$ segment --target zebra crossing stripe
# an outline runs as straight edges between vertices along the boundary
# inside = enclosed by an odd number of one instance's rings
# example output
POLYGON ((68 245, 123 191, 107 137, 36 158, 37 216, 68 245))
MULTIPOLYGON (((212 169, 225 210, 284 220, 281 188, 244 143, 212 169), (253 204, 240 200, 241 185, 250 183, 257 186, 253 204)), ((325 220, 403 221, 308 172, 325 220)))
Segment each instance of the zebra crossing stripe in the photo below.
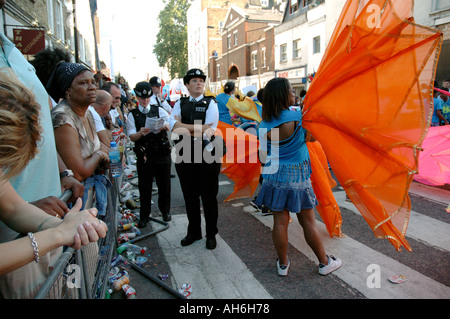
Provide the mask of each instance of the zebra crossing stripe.
MULTIPOLYGON (((407 299, 411 298, 424 299, 447 299, 450 295, 450 288, 408 267, 393 259, 374 250, 347 236, 343 238, 330 238, 324 224, 316 220, 318 228, 321 233, 327 254, 331 254, 342 260, 342 266, 332 274, 338 277, 352 287, 358 290, 366 297, 372 299, 407 299), (371 274, 372 265, 377 265, 380 270, 380 288, 373 288, 368 284, 368 280, 371 274), (400 285, 396 285, 389 282, 388 278, 399 274, 405 276, 409 280, 405 283, 400 285)), ((294 217, 294 222, 289 224, 288 233, 290 244, 313 261, 317 263, 317 259, 305 241, 302 228, 294 217)), ((271 216, 262 216, 260 212, 257 212, 252 215, 268 227, 273 228, 273 220, 271 216)), ((291 268, 296 266, 291 264, 291 268)))
POLYGON ((168 229, 158 234, 157 238, 172 273, 172 287, 179 287, 188 282, 192 287, 192 293, 188 299, 273 299, 262 284, 258 282, 250 271, 242 261, 219 235, 216 236, 217 244, 217 248, 213 250, 206 250, 204 239, 196 241, 190 246, 182 247, 180 242, 186 232, 187 226, 187 219, 186 215, 173 215, 168 229))
MULTIPOLYGON (((449 236, 450 232, 450 224, 438 220, 416 212, 412 210, 406 235, 409 237, 419 241, 441 249, 450 252, 450 240, 449 236)), ((356 214, 360 215, 353 203, 345 201, 345 191, 338 191, 333 193, 339 206, 348 209, 356 214)), ((442 212, 444 215, 445 211, 442 212)))

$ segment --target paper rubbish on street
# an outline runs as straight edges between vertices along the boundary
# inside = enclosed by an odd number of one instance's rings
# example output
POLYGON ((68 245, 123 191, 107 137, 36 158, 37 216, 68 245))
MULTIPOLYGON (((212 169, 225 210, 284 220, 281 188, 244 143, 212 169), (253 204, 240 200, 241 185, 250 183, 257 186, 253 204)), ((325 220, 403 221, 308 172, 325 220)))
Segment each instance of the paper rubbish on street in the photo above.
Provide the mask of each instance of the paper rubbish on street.
POLYGON ((397 284, 403 283, 407 281, 408 280, 405 276, 401 275, 395 275, 388 278, 390 282, 397 284))

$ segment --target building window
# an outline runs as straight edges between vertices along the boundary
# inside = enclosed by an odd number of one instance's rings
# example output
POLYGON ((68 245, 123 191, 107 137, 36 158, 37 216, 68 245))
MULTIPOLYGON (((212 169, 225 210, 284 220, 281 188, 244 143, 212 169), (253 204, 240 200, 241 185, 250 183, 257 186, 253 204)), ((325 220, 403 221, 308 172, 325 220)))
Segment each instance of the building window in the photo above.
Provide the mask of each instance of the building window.
POLYGON ((450 2, 449 4, 448 0, 434 0, 434 11, 437 11, 446 9, 450 9, 450 2))
POLYGON ((262 48, 261 53, 261 57, 262 63, 261 68, 266 68, 266 48, 262 48))
POLYGON ((63 6, 61 0, 47 0, 48 23, 49 31, 51 31, 57 40, 65 41, 65 35, 63 21, 63 6))
POLYGON ((54 30, 54 11, 53 2, 52 0, 48 0, 47 2, 48 20, 49 29, 53 32, 54 30))
POLYGON ((79 52, 81 62, 86 60, 85 52, 86 54, 85 48, 85 44, 84 37, 79 33, 78 32, 79 46, 79 52))
POLYGON ((216 65, 216 78, 220 78, 220 65, 218 65, 220 64, 216 65))
POLYGON ((320 47, 320 36, 318 36, 313 38, 313 54, 320 53, 321 48, 320 47))
POLYGON ((313 3, 313 0, 300 0, 301 2, 301 7, 306 7, 313 3))
POLYGON ((280 62, 286 62, 287 60, 287 44, 284 44, 280 46, 280 62))
POLYGON ((58 0, 56 1, 55 2, 54 12, 55 24, 54 22, 55 30, 55 36, 59 39, 64 40, 64 36, 63 17, 63 10, 61 2, 58 0))
POLYGON ((231 47, 231 35, 228 35, 227 40, 227 48, 230 49, 231 47))
POLYGON ((300 0, 291 0, 290 6, 290 10, 289 13, 291 14, 297 11, 298 9, 298 1, 300 0))
POLYGON ((257 68, 257 52, 256 50, 252 52, 251 55, 252 70, 256 70, 257 68))
POLYGON ((234 46, 237 46, 238 42, 237 32, 235 33, 234 34, 234 46))
POLYGON ((301 54, 300 39, 293 41, 293 59, 297 59, 301 58, 301 54))

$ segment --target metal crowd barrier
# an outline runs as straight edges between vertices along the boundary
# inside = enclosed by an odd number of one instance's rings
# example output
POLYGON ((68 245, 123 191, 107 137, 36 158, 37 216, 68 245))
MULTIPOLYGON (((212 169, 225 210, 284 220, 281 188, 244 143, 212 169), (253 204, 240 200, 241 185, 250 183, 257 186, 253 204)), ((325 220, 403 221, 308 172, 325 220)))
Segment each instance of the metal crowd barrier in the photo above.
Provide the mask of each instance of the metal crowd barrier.
MULTIPOLYGON (((123 175, 112 180, 112 186, 108 191, 108 200, 106 217, 104 221, 107 224, 108 230, 106 237, 101 239, 96 243, 92 243, 79 250, 66 247, 49 276, 33 299, 103 299, 109 286, 108 281, 108 275, 110 268, 111 261, 116 251, 118 239, 118 232, 117 228, 118 222, 119 196, 123 175)), ((154 283, 167 291, 174 296, 181 299, 186 299, 185 296, 166 284, 161 280, 150 274, 140 267, 130 262, 131 267, 154 283)), ((168 229, 169 224, 163 221, 150 217, 151 221, 161 224, 161 227, 150 232, 139 236, 129 241, 132 243, 142 240, 168 229)), ((66 202, 72 197, 72 191, 66 191, 60 198, 66 202)), ((88 200, 87 207, 93 207, 92 202, 88 200)), ((125 147, 125 157, 127 151, 125 147)))
MULTIPOLYGON (((116 248, 117 238, 117 217, 120 185, 121 185, 122 176, 118 178, 114 178, 112 182, 113 186, 108 191, 108 200, 106 217, 104 221, 107 224, 108 230, 106 237, 101 239, 96 243, 92 243, 79 250, 75 250, 69 247, 65 248, 47 279, 33 299, 102 299, 105 295, 108 286, 107 277, 114 252, 116 248)), ((61 197, 62 201, 67 201, 72 195, 71 191, 66 191, 61 197)))

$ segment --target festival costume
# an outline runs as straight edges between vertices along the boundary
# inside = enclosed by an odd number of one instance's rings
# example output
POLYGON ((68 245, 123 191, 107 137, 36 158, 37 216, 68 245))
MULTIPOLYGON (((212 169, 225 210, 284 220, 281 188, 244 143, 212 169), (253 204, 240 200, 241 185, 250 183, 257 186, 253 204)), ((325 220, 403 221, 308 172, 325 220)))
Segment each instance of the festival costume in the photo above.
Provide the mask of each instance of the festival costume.
POLYGON ((219 121, 232 125, 232 119, 231 121, 230 111, 227 106, 226 106, 231 96, 225 93, 221 93, 216 96, 216 100, 218 105, 219 115, 219 121))
POLYGON ((434 186, 441 186, 446 184, 450 184, 450 125, 444 125, 442 126, 430 127, 428 134, 422 145, 423 150, 420 154, 418 170, 418 174, 414 175, 415 180, 423 184, 434 186))
POLYGON ((311 168, 309 155, 305 140, 306 131, 301 127, 301 113, 285 110, 280 115, 279 119, 273 119, 268 122, 264 121, 260 123, 259 128, 260 148, 264 150, 267 145, 267 159, 262 171, 263 183, 256 201, 256 205, 263 205, 275 212, 287 210, 293 213, 298 213, 303 209, 310 209, 315 207, 317 203, 310 181, 311 172, 311 168), (299 122, 292 136, 282 141, 274 143, 266 140, 266 134, 282 124, 295 121, 293 122, 299 122))
MULTIPOLYGON (((348 0, 345 4, 320 66, 312 82, 304 101, 303 116, 303 125, 320 143, 339 182, 373 231, 376 237, 388 239, 397 250, 411 248, 405 238, 411 207, 408 191, 414 175, 417 171, 419 153, 430 124, 433 110, 433 85, 436 67, 443 36, 441 32, 416 24, 412 16, 413 1, 401 0, 348 0), (360 112, 362 106, 365 112, 360 112)), ((240 178, 236 173, 232 178, 239 184, 240 178)), ((246 181, 253 181, 253 177, 243 176, 246 181)), ((234 172, 232 163, 227 168, 234 172)), ((326 212, 333 215, 333 208, 326 212)), ((247 185, 239 185, 243 190, 247 185)))

